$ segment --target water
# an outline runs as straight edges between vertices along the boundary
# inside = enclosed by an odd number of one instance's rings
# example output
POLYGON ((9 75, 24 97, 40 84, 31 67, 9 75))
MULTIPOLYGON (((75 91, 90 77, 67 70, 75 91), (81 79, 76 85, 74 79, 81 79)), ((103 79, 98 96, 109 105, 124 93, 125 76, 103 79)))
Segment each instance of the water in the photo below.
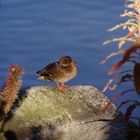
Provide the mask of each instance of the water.
MULTIPOLYGON (((119 57, 116 57, 111 61, 104 65, 100 65, 99 63, 107 54, 115 49, 112 43, 111 47, 104 47, 102 44, 104 40, 110 39, 114 36, 116 36, 122 32, 107 33, 107 29, 118 23, 122 22, 123 20, 119 15, 124 11, 124 5, 125 1, 119 0, 115 1, 109 0, 105 1, 101 0, 23 0, 2 0, 0 6, 0 76, 0 80, 1 86, 7 74, 7 71, 10 64, 17 64, 25 69, 26 72, 23 78, 23 88, 40 85, 54 85, 50 82, 45 82, 37 80, 37 76, 36 71, 43 67, 47 64, 54 61, 58 60, 60 56, 68 55, 75 59, 78 63, 78 74, 76 78, 66 84, 73 85, 94 85, 100 90, 102 89, 109 78, 107 75, 107 72, 113 63, 117 61, 119 57)), ((109 98, 114 94, 108 94, 109 98)), ((118 99, 117 104, 121 103, 118 99)))

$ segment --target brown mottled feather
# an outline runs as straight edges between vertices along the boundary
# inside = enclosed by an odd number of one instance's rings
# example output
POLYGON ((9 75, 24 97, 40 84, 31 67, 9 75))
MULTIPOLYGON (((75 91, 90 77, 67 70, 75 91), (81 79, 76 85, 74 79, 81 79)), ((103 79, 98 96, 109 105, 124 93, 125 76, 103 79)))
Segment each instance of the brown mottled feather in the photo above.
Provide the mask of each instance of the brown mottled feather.
POLYGON ((45 67, 37 72, 40 76, 40 79, 43 80, 49 80, 60 83, 63 83, 68 81, 75 77, 77 73, 77 69, 75 63, 70 57, 66 56, 63 57, 62 56, 58 62, 56 62, 49 64, 45 67))
POLYGON ((57 75, 55 74, 59 71, 58 68, 59 66, 57 62, 56 63, 52 63, 48 65, 42 69, 37 72, 39 74, 41 75, 39 76, 45 76, 46 80, 53 80, 53 78, 57 75))

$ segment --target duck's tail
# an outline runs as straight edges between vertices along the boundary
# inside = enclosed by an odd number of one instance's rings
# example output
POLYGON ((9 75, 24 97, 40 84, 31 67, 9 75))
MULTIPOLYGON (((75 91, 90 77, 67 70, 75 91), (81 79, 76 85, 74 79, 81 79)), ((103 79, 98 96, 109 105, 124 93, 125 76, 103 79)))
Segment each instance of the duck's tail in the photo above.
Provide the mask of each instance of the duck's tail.
POLYGON ((35 73, 40 74, 41 74, 41 71, 43 70, 40 70, 35 73))
POLYGON ((45 76, 39 76, 38 78, 39 80, 43 80, 43 81, 47 80, 45 76))

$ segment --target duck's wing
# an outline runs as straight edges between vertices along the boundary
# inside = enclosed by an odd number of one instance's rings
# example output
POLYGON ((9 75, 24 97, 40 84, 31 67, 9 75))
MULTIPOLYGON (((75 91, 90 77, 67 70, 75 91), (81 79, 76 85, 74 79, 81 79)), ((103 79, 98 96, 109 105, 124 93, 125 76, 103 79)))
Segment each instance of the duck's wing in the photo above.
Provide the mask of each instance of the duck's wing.
POLYGON ((52 63, 48 65, 42 69, 38 71, 37 70, 37 74, 39 74, 41 76, 51 76, 54 72, 55 74, 57 70, 59 65, 58 62, 53 62, 55 63, 52 63))

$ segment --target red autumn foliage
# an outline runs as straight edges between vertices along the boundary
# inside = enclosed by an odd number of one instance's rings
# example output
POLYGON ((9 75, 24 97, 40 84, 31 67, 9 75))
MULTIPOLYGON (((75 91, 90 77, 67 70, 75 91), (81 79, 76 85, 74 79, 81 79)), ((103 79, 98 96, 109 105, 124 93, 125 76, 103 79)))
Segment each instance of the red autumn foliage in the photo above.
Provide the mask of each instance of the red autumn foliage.
POLYGON ((125 71, 124 71, 117 73, 113 76, 113 79, 112 77, 103 89, 102 92, 104 93, 105 92, 109 89, 112 91, 116 89, 121 83, 126 82, 132 80, 132 75, 128 73, 134 71, 132 70, 127 70, 125 71), (120 81, 112 86, 112 84, 114 81, 115 80, 121 76, 121 78, 122 77, 120 81), (122 76, 121 75, 123 74, 126 74, 122 76))
MULTIPOLYGON (((126 50, 124 52, 124 50, 114 53, 112 53, 108 56, 102 61, 103 63, 107 61, 110 58, 115 55, 122 54, 123 54, 123 58, 118 62, 114 65, 113 66, 109 72, 109 75, 116 71, 117 70, 125 63, 130 61, 134 62, 134 65, 133 70, 128 70, 121 72, 117 73, 111 78, 102 91, 105 92, 108 90, 114 91, 112 90, 114 90, 123 83, 129 81, 130 81, 134 82, 135 88, 136 89, 129 89, 116 94, 117 95, 113 96, 110 102, 108 102, 103 111, 105 112, 109 107, 112 101, 116 101, 115 100, 129 92, 133 92, 136 91, 138 95, 139 93, 140 95, 140 63, 136 63, 138 62, 136 60, 132 60, 132 58, 138 58, 132 54, 140 55, 139 54, 138 52, 137 54, 137 50, 140 49, 140 44, 138 43, 136 43, 126 50), (114 84, 115 83, 113 83, 113 81, 120 77, 120 81, 114 84), (123 74, 125 75, 122 75, 123 74)), ((125 120, 127 121, 129 120, 134 109, 138 106, 140 106, 140 102, 137 102, 133 100, 134 103, 128 107, 125 113, 125 120)), ((122 106, 130 102, 132 102, 132 100, 126 100, 121 103, 117 110, 119 110, 121 106, 122 106)))
POLYGON ((119 69, 124 63, 129 61, 130 55, 131 57, 132 53, 136 52, 139 47, 140 49, 140 44, 137 43, 137 44, 132 45, 129 49, 125 50, 124 53, 123 59, 118 62, 113 66, 112 67, 108 74, 110 75, 115 71, 119 69))
POLYGON ((103 112, 106 112, 109 107, 113 101, 114 101, 120 97, 126 94, 127 93, 134 91, 135 90, 127 90, 125 91, 124 91, 120 93, 118 93, 112 97, 111 101, 107 103, 108 104, 104 107, 103 112))
POLYGON ((115 71, 121 67, 122 65, 123 64, 127 61, 123 60, 120 60, 118 63, 113 66, 112 67, 108 74, 110 75, 115 71))

